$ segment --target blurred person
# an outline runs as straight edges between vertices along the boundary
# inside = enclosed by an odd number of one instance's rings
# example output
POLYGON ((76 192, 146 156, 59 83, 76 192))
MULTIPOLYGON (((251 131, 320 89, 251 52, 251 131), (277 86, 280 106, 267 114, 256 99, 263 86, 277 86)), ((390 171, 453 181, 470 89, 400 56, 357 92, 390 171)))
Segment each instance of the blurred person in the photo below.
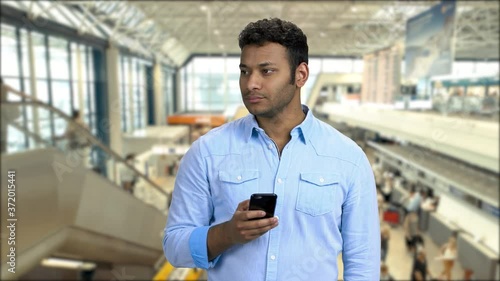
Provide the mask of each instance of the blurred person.
POLYGON ((91 134, 88 127, 85 123, 81 117, 79 110, 73 110, 71 117, 71 121, 68 121, 66 129, 63 135, 54 137, 54 141, 66 139, 67 141, 66 148, 69 153, 74 153, 78 158, 80 162, 87 168, 91 167, 90 161, 91 145, 91 141, 87 138, 87 134, 91 134))
POLYGON ((422 198, 420 208, 421 209, 425 211, 431 212, 436 210, 437 201, 434 195, 434 193, 432 189, 428 189, 427 192, 421 191, 423 192, 421 193, 426 195, 422 195, 422 198))
POLYGON ((14 94, 24 99, 27 99, 36 102, 41 102, 23 92, 15 89, 4 82, 2 77, 0 77, 0 91, 1 95, 0 100, 1 104, 1 153, 5 153, 7 151, 8 131, 8 126, 17 119, 21 116, 21 109, 17 106, 11 105, 7 105, 9 93, 14 94))
POLYGON ((380 234, 374 176, 367 158, 358 145, 315 117, 310 109, 300 103, 300 93, 309 76, 307 38, 295 24, 275 18, 261 20, 248 24, 239 36, 240 54, 240 88, 244 104, 251 114, 214 129, 198 139, 182 159, 176 180, 163 242, 164 252, 170 263, 177 267, 195 267, 207 269, 208 279, 221 281, 270 280, 330 280, 338 275, 337 256, 342 252, 345 280, 378 280, 380 272, 380 234), (266 212, 249 210, 249 199, 252 193, 277 193, 276 217, 264 218, 266 212))
POLYGON ((441 89, 437 89, 437 93, 435 93, 432 99, 432 108, 441 113, 446 113, 446 106, 448 103, 448 94, 444 88, 439 88, 441 89))
POLYGON ((421 237, 418 228, 418 217, 417 213, 413 212, 409 213, 408 213, 404 219, 403 224, 404 231, 405 235, 405 239, 407 251, 412 254, 414 254, 416 249, 418 245, 417 242, 419 242, 421 237))
POLYGON ((427 280, 432 279, 432 275, 430 271, 429 270, 425 252, 422 248, 415 254, 414 259, 413 265, 411 273, 411 281, 423 281, 427 280))
POLYGON ((410 213, 414 212, 414 213, 418 212, 418 210, 420 206, 421 201, 421 197, 420 192, 417 192, 417 190, 416 186, 412 185, 409 194, 405 200, 406 202, 404 210, 405 210, 405 218, 408 213, 410 213))
POLYGON ((385 206, 384 201, 385 200, 380 190, 377 189, 377 200, 379 216, 379 220, 382 221, 383 217, 383 214, 385 210, 385 206))
POLYGON ((482 103, 482 110, 483 112, 488 114, 493 113, 498 111, 499 107, 498 93, 495 91, 491 92, 493 93, 486 93, 486 96, 483 98, 482 103))
POLYGON ((381 189, 383 181, 383 170, 382 165, 379 158, 377 157, 375 158, 375 162, 372 166, 372 169, 374 173, 376 187, 379 191, 381 189))
MULTIPOLYGON (((124 165, 123 165, 121 170, 120 171, 120 175, 122 186, 123 189, 128 192, 133 194, 134 192, 134 188, 137 178, 135 171, 124 165)), ((134 167, 135 154, 131 153, 127 154, 125 159, 127 164, 133 167, 134 167)))
POLYGON ((464 110, 464 96, 461 88, 457 88, 450 97, 448 101, 448 112, 453 113, 460 112, 464 110))
POLYGON ((380 276, 380 281, 393 281, 395 280, 389 272, 388 266, 384 263, 381 263, 380 276))
POLYGON ((383 224, 381 228, 381 261, 385 263, 388 252, 389 243, 390 237, 390 229, 388 225, 387 224, 383 224))
POLYGON ((440 278, 445 278, 442 280, 451 280, 451 274, 454 264, 454 262, 457 256, 456 234, 453 234, 453 235, 449 237, 448 242, 443 245, 442 246, 440 250, 441 256, 437 258, 441 260, 442 260, 443 266, 443 270, 440 275, 440 278))
POLYGON ((391 202, 391 198, 394 187, 394 176, 392 173, 388 172, 387 172, 384 178, 385 178, 383 186, 381 190, 384 197, 384 201, 387 203, 389 203, 391 202))

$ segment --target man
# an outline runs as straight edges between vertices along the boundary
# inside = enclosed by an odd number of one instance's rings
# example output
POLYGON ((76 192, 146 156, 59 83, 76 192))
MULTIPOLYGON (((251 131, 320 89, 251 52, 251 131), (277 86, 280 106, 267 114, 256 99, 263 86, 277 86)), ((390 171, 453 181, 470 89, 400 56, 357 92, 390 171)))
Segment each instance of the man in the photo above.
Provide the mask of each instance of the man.
POLYGON ((212 130, 194 143, 181 162, 176 181, 163 243, 167 260, 177 267, 197 267, 207 269, 209 280, 225 281, 268 280, 337 280, 337 255, 342 252, 345 280, 378 280, 380 272, 380 235, 375 184, 372 171, 365 155, 355 143, 332 128, 316 119, 308 108, 300 104, 300 91, 309 77, 307 38, 295 24, 278 19, 264 19, 247 25, 238 38, 241 51, 240 71, 240 87, 244 104, 251 114, 212 130), (278 195, 274 218, 264 218, 266 212, 249 210, 249 199, 252 193, 274 193, 278 195))
POLYGON ((414 256, 414 261, 412 270, 411 275, 411 281, 423 281, 431 279, 432 281, 432 275, 430 271, 429 270, 425 252, 423 249, 419 249, 414 256))
POLYGON ((410 192, 408 196, 408 200, 405 206, 405 215, 412 212, 418 212, 418 210, 420 206, 422 198, 421 197, 420 192, 417 192, 417 188, 414 186, 412 186, 410 190, 410 192))
MULTIPOLYGON (((134 186, 137 180, 137 176, 134 171, 125 165, 122 165, 121 168, 120 172, 122 187, 124 190, 132 194, 134 194, 134 186)), ((135 160, 135 154, 131 153, 130 153, 128 154, 127 154, 125 159, 128 165, 133 166, 134 168, 135 164, 134 162, 135 160)))

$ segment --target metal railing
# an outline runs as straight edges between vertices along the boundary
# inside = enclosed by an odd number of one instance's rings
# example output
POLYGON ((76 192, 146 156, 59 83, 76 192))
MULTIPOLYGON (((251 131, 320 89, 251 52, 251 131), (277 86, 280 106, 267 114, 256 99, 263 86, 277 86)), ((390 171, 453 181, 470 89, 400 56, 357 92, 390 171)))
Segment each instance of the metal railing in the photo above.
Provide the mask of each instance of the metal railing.
MULTIPOLYGON (((76 122, 64 112, 45 103, 28 101, 2 102, 2 135, 2 141, 8 141, 7 133, 21 134, 29 139, 29 146, 24 150, 52 147, 56 148, 65 154, 69 163, 76 167, 88 168, 100 173, 118 187, 123 187, 124 178, 132 179, 135 183, 134 188, 129 191, 143 201, 157 208, 167 215, 171 194, 163 189, 149 178, 136 167, 96 138, 83 124, 76 122), (38 116, 38 124, 31 124, 18 115, 17 111, 21 112, 22 107, 26 111, 38 116), (47 130, 40 130, 38 134, 34 128, 49 120, 54 122, 53 129, 47 130), (71 139, 63 133, 71 126, 75 135, 71 139), (97 160, 92 165, 89 160, 93 158, 97 160), (101 171, 100 167, 104 168, 105 172, 101 171)), ((16 138, 18 142, 25 142, 16 138)))

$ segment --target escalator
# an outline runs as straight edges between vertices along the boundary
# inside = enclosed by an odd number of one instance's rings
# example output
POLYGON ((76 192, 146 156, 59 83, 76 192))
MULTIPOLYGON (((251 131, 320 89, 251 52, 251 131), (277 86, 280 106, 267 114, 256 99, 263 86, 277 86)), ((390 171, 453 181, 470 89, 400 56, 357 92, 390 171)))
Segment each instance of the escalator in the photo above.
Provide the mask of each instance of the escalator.
POLYGON ((189 281, 206 280, 206 272, 203 270, 195 268, 176 268, 171 265, 168 261, 165 261, 152 280, 155 281, 189 281))
POLYGON ((17 120, 9 122, 9 134, 14 133, 29 141, 29 149, 12 153, 2 153, 1 209, 1 222, 2 236, 1 259, 2 265, 11 262, 12 267, 2 266, 1 280, 12 280, 19 279, 39 265, 41 260, 48 257, 69 257, 79 260, 108 264, 118 264, 148 266, 153 270, 153 266, 163 254, 161 242, 168 209, 170 194, 128 163, 118 154, 111 150, 88 131, 75 122, 66 114, 60 110, 45 104, 33 102, 9 102, 1 107, 23 108, 28 112, 37 114, 41 123, 52 115, 56 128, 49 134, 36 133, 36 126, 28 126, 17 120), (71 124, 77 127, 90 143, 93 160, 93 169, 81 161, 82 156, 72 150, 68 150, 64 141, 58 143, 53 136, 71 124), (132 194, 122 189, 119 174, 123 171, 134 174, 137 181, 132 194), (9 236, 13 242, 7 248, 9 236), (16 227, 7 228, 10 224, 16 227))

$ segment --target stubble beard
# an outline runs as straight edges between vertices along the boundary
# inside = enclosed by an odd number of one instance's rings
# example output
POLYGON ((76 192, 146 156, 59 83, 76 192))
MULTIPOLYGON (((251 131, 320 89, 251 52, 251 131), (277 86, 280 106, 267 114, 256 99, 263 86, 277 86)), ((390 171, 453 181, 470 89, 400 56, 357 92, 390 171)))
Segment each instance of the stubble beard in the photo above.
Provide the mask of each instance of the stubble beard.
POLYGON ((268 97, 268 95, 264 95, 265 99, 269 102, 266 108, 259 109, 257 108, 252 108, 252 104, 246 105, 249 112, 257 117, 267 118, 271 119, 271 118, 275 117, 284 111, 294 98, 295 92, 295 87, 290 84, 285 84, 281 89, 277 91, 275 95, 275 99, 271 101, 268 97))

